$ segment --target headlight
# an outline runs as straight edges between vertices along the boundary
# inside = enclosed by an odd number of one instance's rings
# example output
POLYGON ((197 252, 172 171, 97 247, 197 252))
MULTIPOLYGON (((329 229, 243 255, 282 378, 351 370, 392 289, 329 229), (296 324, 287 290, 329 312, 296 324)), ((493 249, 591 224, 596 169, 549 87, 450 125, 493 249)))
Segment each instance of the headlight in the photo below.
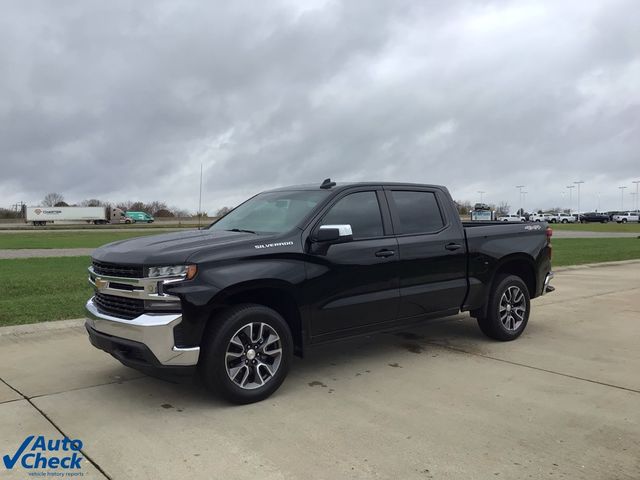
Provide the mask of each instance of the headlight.
POLYGON ((148 277, 153 278, 178 277, 183 277, 188 280, 194 278, 197 272, 197 265, 176 265, 174 266, 163 266, 149 267, 148 273, 148 277))

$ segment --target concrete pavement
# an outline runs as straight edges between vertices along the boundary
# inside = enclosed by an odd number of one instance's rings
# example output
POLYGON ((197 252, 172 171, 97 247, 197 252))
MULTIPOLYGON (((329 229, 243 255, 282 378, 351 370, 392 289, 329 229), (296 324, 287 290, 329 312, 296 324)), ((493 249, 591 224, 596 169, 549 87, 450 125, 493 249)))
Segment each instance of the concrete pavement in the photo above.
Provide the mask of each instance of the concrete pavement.
POLYGON ((640 237, 640 232, 605 232, 583 231, 576 231, 553 229, 553 238, 636 238, 640 237))
MULTIPOLYGON (((521 339, 506 344, 487 340, 465 314, 409 330, 346 341, 315 349, 303 360, 297 360, 288 379, 275 395, 262 403, 241 407, 227 405, 207 394, 196 382, 171 383, 143 376, 89 346, 81 325, 70 321, 62 328, 34 329, 10 327, 0 331, 0 408, 0 453, 12 454, 26 435, 63 433, 84 442, 86 478, 221 478, 238 479, 357 478, 474 479, 505 478, 640 479, 640 300, 640 263, 628 263, 611 266, 565 269, 556 276, 557 292, 534 301, 530 324, 521 339)), ((13 469, 9 478, 27 478, 26 471, 13 469)))
POLYGON ((90 255, 96 248, 70 248, 68 249, 0 249, 0 259, 32 258, 51 257, 56 257, 79 256, 90 255))

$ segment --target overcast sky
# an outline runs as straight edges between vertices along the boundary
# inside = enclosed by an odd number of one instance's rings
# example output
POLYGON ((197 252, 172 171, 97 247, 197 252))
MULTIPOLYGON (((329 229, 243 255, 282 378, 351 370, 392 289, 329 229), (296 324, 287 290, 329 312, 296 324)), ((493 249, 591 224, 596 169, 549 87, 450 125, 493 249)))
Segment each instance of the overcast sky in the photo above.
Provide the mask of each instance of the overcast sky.
POLYGON ((61 192, 70 203, 93 197, 108 200, 160 200, 191 211, 197 210, 200 163, 204 164, 204 209, 212 213, 222 205, 234 205, 258 190, 297 183, 320 183, 326 176, 338 181, 386 180, 434 183, 447 185, 456 199, 478 201, 480 189, 488 202, 507 201, 515 212, 520 202, 516 185, 526 185, 526 209, 569 205, 568 184, 582 179, 581 210, 601 209, 620 209, 620 186, 626 185, 624 208, 632 207, 633 180, 640 180, 640 4, 637 0, 513 1, 269 1, 33 1, 1 1, 0 33, 0 207, 22 200, 35 206, 48 191, 61 192))

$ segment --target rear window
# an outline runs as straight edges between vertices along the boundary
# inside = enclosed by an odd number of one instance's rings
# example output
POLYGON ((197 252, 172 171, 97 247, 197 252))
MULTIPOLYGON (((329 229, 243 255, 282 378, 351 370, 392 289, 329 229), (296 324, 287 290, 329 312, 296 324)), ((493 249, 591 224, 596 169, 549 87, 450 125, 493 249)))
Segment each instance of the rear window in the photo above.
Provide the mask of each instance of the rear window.
POLYGON ((397 234, 408 234, 431 233, 440 230, 444 225, 444 221, 434 193, 422 191, 398 191, 391 191, 391 195, 396 207, 397 214, 399 218, 399 225, 394 225, 397 234))

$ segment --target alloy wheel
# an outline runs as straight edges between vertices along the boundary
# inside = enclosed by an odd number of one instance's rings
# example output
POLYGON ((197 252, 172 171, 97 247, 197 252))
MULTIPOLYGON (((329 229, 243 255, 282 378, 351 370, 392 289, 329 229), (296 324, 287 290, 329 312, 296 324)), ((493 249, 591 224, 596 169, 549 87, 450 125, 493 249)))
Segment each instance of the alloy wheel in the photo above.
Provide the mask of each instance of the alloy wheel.
POLYGON ((255 389, 263 386, 273 378, 281 364, 282 358, 282 343, 278 334, 270 325, 260 322, 253 322, 245 325, 236 331, 230 340, 226 350, 225 359, 226 372, 230 380, 241 388, 249 390, 255 389))
POLYGON ((525 319, 526 309, 526 299, 524 294, 518 286, 509 286, 501 296, 499 307, 499 312, 500 320, 505 328, 510 331, 515 331, 521 326, 525 319))

